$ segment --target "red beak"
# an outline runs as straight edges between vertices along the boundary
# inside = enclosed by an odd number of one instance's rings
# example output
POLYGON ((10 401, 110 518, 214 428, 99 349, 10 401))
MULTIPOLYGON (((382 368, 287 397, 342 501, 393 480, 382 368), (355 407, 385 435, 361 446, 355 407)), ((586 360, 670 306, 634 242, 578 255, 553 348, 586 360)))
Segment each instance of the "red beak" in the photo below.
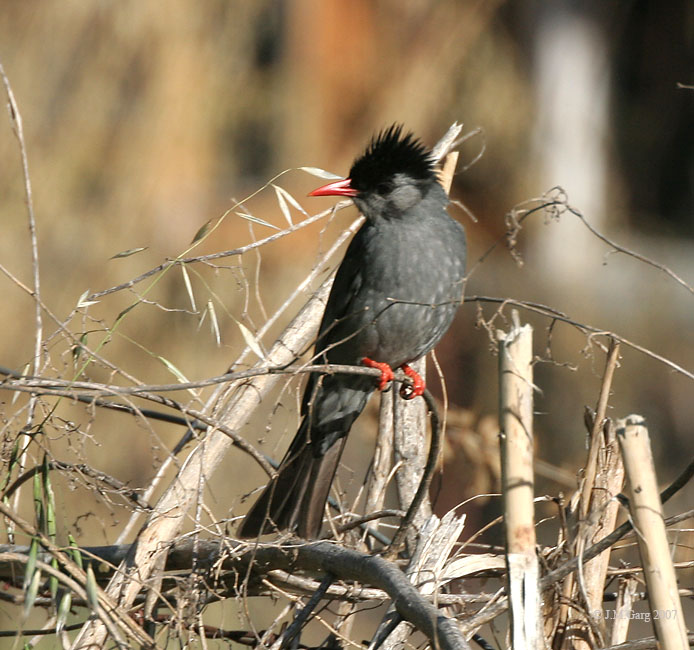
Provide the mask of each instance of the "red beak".
POLYGON ((320 187, 310 192, 307 196, 331 196, 335 195, 352 197, 357 195, 357 190, 350 186, 351 179, 348 178, 330 183, 320 187))

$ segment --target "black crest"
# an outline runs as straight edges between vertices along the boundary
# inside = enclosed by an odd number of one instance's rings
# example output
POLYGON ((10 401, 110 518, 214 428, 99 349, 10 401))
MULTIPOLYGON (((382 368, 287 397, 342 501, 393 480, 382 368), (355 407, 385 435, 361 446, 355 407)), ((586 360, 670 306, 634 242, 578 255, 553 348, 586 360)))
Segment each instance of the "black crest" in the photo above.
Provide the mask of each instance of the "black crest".
POLYGON ((404 134, 402 125, 395 124, 381 132, 373 139, 362 156, 355 161, 350 171, 351 186, 361 192, 375 190, 388 183, 397 174, 405 174, 414 179, 429 180, 435 178, 434 167, 434 162, 428 149, 410 132, 404 134))

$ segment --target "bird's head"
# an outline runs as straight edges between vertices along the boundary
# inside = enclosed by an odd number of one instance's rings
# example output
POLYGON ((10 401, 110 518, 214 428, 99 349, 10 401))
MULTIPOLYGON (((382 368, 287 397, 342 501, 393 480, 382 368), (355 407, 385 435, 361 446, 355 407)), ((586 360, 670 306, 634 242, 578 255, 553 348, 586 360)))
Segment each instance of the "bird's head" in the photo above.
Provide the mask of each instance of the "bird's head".
POLYGON ((334 195, 351 197, 362 213, 368 218, 391 218, 399 216, 419 202, 428 191, 438 183, 431 154, 421 142, 411 133, 403 133, 401 125, 393 125, 375 136, 362 155, 353 163, 348 177, 323 186, 309 193, 309 196, 325 196, 334 195))

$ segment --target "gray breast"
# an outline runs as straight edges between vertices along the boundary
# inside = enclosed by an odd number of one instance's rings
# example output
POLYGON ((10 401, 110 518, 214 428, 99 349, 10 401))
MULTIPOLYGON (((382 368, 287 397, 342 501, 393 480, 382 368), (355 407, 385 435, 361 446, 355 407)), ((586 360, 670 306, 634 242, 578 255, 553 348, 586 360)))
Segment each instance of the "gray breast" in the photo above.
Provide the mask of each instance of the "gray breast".
POLYGON ((346 336, 351 336, 351 342, 330 356, 336 361, 336 356, 344 357, 341 362, 358 363, 364 355, 396 367, 419 358, 433 348, 450 326, 461 297, 465 258, 465 240, 462 228, 442 210, 432 224, 418 221, 380 224, 369 240, 367 253, 362 262, 363 283, 352 305, 351 314, 340 328, 346 336))

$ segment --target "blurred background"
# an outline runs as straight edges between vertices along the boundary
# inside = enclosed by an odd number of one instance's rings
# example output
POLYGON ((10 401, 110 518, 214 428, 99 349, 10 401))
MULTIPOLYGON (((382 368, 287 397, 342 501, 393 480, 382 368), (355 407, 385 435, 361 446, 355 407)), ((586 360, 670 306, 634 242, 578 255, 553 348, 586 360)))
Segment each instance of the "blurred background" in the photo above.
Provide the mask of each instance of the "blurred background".
MULTIPOLYGON (((38 233, 42 299, 53 315, 132 377, 147 383, 176 381, 171 366, 190 380, 221 374, 245 346, 238 321, 254 333, 284 301, 356 213, 351 208, 246 255, 189 267, 191 292, 178 268, 156 281, 103 297, 99 303, 72 314, 80 295, 120 284, 186 250, 200 226, 250 195, 242 210, 282 229, 288 224, 271 187, 254 194, 279 172, 290 170, 276 181, 312 215, 331 202, 303 197, 323 181, 295 169, 312 165, 343 175, 376 130, 400 121, 432 146, 455 119, 472 135, 464 144, 451 195, 466 206, 450 210, 465 225, 470 243, 468 295, 523 299, 548 305, 578 322, 614 332, 694 373, 694 6, 689 0, 592 2, 329 0, 174 0, 170 2, 5 2, 0 13, 0 57, 23 118, 38 233), (615 254, 574 215, 533 214, 523 223, 513 256, 506 245, 507 213, 559 185, 592 226, 617 243, 672 269, 688 286, 628 255, 615 254), (142 294, 150 301, 131 311, 113 336, 105 336, 121 311, 142 294), (212 304, 220 329, 220 343, 210 327, 212 304), (112 260, 116 253, 141 247, 147 250, 112 260), (492 254, 477 262, 496 241, 492 254)), ((444 476, 439 485, 437 508, 441 513, 476 493, 495 490, 496 358, 481 319, 491 320, 499 305, 466 303, 438 352, 453 409, 444 476)), ((601 349, 575 328, 521 312, 536 327, 537 457, 548 464, 539 470, 537 493, 570 493, 585 456, 584 406, 596 403, 604 361, 601 349)), ((181 430, 60 403, 43 437, 36 437, 28 451, 35 460, 46 450, 58 459, 89 464, 135 487, 146 487, 181 430)), ((615 418, 638 412, 647 419, 663 486, 683 468, 694 453, 694 380, 624 345, 608 413, 615 418)), ((20 157, 9 119, 0 117, 0 297, 0 365, 22 370, 33 361, 35 323, 33 301, 8 275, 31 287, 31 256, 20 157)), ((113 543, 129 514, 118 501, 57 476, 63 537, 69 530, 83 543, 113 543)), ((295 428, 298 381, 292 381, 242 434, 279 458, 295 428)), ((241 454, 233 453, 224 476, 210 482, 210 505, 219 518, 244 511, 240 498, 264 480, 241 454)), ((232 249, 277 232, 231 213, 192 255, 232 249)), ((43 373, 64 378, 74 374, 71 342, 45 313, 43 373)), ((0 392, 5 460, 24 423, 26 400, 0 392)), ((360 484, 374 437, 373 420, 363 417, 345 459, 360 484)), ((467 506, 474 530, 499 510, 494 501, 467 506)), ((103 363, 85 369, 88 379, 128 383, 103 363)), ((261 343, 267 347, 311 291, 298 297, 261 343)), ((694 497, 691 485, 667 510, 681 512, 694 497)), ((509 307, 493 323, 508 328, 509 307)), ((689 557, 692 544, 682 539, 682 558, 689 557)), ((200 405, 209 391, 188 398, 200 405)), ((296 223, 305 216, 291 207, 296 223)))

